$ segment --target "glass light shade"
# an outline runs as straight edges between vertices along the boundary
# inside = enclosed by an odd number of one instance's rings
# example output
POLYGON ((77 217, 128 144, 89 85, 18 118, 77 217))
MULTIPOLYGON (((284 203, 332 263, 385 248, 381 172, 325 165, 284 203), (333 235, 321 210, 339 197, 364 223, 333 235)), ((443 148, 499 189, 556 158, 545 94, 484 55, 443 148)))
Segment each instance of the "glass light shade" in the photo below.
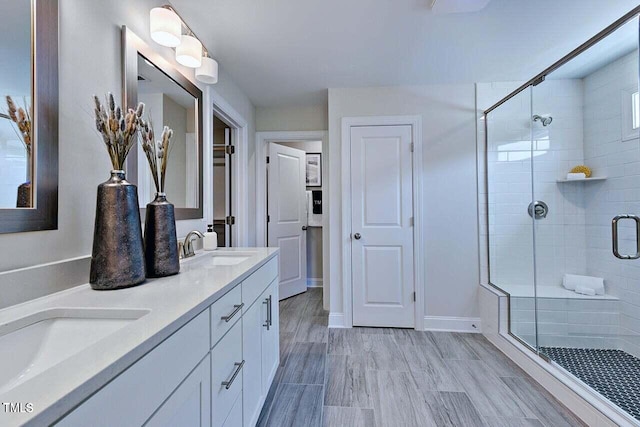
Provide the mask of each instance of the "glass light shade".
POLYGON ((196 79, 206 84, 214 84, 218 82, 218 63, 213 58, 207 57, 202 57, 202 65, 196 69, 195 74, 196 79))
POLYGON ((186 35, 183 35, 181 39, 181 44, 176 47, 176 61, 185 66, 192 68, 196 68, 202 66, 202 45, 198 39, 194 37, 186 35))
POLYGON ((150 10, 150 33, 152 40, 163 46, 172 47, 180 46, 182 33, 182 25, 181 20, 177 14, 171 10, 161 7, 157 7, 150 10))

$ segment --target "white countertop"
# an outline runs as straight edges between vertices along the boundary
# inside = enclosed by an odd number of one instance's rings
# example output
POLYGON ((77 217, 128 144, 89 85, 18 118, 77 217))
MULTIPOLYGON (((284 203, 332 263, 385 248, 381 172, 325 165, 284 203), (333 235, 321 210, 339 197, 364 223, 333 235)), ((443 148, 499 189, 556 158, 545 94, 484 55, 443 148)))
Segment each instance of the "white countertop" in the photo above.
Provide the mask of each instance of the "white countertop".
POLYGON ((178 275, 157 279, 149 279, 143 284, 132 288, 110 291, 95 291, 87 284, 0 310, 0 326, 40 311, 57 308, 144 309, 150 312, 69 358, 1 395, 0 402, 10 402, 33 403, 33 413, 5 413, 4 406, 0 406, 0 426, 24 425, 47 425, 57 420, 122 372, 276 255, 279 250, 274 248, 225 248, 224 251, 246 252, 251 258, 234 266, 212 266, 205 251, 183 262, 178 275))

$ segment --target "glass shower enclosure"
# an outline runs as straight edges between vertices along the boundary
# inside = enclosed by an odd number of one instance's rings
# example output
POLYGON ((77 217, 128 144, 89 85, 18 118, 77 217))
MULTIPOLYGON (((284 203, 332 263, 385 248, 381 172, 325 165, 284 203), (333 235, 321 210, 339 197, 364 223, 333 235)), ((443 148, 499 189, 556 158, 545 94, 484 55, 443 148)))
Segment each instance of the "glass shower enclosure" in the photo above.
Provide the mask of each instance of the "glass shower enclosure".
MULTIPOLYGON (((512 335, 548 361, 557 365, 625 412, 632 419, 640 420, 640 119, 638 39, 639 29, 638 10, 634 10, 610 27, 542 73, 520 87, 485 111, 487 220, 490 283, 509 294, 509 328, 512 335)), ((505 84, 492 84, 484 92, 504 90, 505 84)))

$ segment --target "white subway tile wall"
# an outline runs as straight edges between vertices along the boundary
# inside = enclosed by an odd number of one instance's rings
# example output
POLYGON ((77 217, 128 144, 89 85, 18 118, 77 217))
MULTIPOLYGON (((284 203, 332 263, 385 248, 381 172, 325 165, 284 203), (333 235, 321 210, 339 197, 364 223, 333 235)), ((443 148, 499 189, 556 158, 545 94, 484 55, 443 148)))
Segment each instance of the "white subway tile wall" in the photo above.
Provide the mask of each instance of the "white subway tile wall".
MULTIPOLYGON (((626 139, 623 103, 632 103, 631 94, 638 89, 638 53, 634 52, 584 77, 584 143, 585 163, 593 169, 594 175, 607 176, 608 180, 585 186, 584 200, 586 219, 587 274, 605 278, 607 293, 620 298, 619 336, 619 348, 640 358, 640 343, 637 338, 640 333, 640 260, 621 260, 613 257, 611 247, 611 220, 615 215, 628 213, 640 215, 640 143, 638 138, 626 139)), ((635 227, 628 221, 620 226, 620 252, 625 253, 635 253, 635 227)))
MULTIPOLYGON (((537 343, 533 298, 511 298, 511 331, 532 345, 601 348, 620 348, 640 358, 640 260, 619 260, 611 254, 611 219, 618 214, 630 213, 640 215, 640 141, 629 133, 623 103, 631 101, 631 95, 638 88, 638 53, 633 52, 583 78, 559 80, 549 79, 530 90, 526 90, 491 113, 488 120, 488 147, 484 147, 484 123, 480 115, 478 122, 479 213, 481 252, 481 276, 484 282, 490 282, 508 291, 513 286, 534 286, 534 226, 535 238, 536 282, 538 286, 560 286, 565 273, 599 276, 605 279, 606 292, 620 300, 594 300, 538 298, 537 343), (558 183, 572 167, 581 164, 591 167, 594 176, 607 176, 604 181, 558 183), (550 207, 547 217, 534 223, 527 213, 527 207, 534 200, 542 200, 550 207), (553 116, 552 124, 545 126, 531 120, 534 114, 553 116)), ((513 83, 478 84, 478 105, 484 109, 518 85, 513 83)), ((635 253, 635 228, 629 220, 620 225, 620 252, 635 253)))

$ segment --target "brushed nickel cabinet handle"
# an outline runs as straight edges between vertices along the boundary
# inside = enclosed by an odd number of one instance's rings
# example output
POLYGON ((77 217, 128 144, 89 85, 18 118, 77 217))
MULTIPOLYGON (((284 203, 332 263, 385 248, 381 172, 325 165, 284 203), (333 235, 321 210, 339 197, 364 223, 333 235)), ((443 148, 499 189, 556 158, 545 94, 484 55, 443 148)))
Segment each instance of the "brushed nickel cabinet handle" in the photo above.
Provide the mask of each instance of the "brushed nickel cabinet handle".
POLYGON ((221 320, 225 320, 223 321, 228 322, 243 308, 244 304, 245 303, 242 303, 238 305, 234 305, 234 309, 235 308, 229 315, 221 317, 221 320))
POLYGON ((228 381, 224 381, 220 384, 226 387, 225 388, 225 389, 229 389, 235 380, 237 376, 243 367, 245 363, 245 359, 240 362, 233 363, 235 364, 233 365, 237 367, 232 376, 228 381))
POLYGON ((266 316, 267 316, 264 325, 263 323, 263 327, 266 327, 267 330, 269 330, 271 325, 270 326, 269 315, 270 310, 269 306, 270 306, 269 298, 266 298, 263 302, 266 306, 266 311, 267 309, 266 316))

